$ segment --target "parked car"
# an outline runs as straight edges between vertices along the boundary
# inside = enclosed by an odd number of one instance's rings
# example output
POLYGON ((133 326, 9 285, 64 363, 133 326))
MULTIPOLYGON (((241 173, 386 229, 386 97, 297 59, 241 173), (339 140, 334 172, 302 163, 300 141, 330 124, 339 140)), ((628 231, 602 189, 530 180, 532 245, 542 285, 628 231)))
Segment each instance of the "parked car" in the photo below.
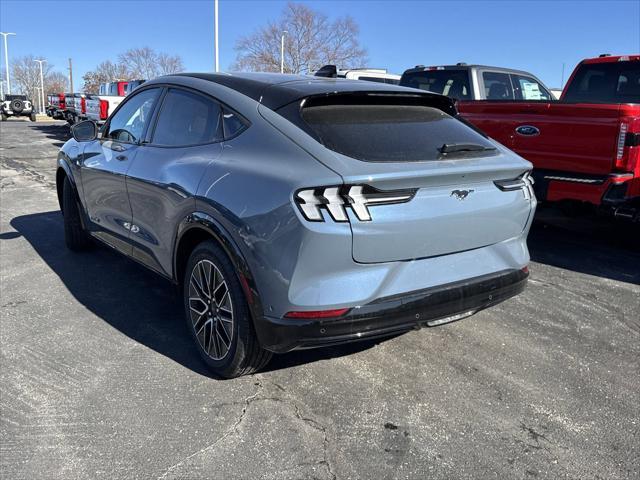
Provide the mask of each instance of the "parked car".
POLYGON ((82 93, 65 93, 65 102, 64 117, 71 126, 81 120, 86 119, 86 95, 82 93))
POLYGON ((6 121, 10 117, 16 117, 25 116, 29 117, 31 121, 36 121, 36 116, 33 107, 32 102, 28 99, 26 95, 14 95, 6 94, 0 106, 0 117, 2 121, 6 121))
POLYGON ((65 93, 59 93, 57 94, 52 94, 47 96, 48 100, 47 115, 55 119, 66 119, 65 110, 66 110, 65 99, 65 93))
POLYGON ((640 55, 623 56, 603 56, 582 61, 573 72, 559 101, 553 101, 551 94, 541 81, 529 73, 491 67, 464 65, 410 69, 402 77, 400 84, 445 94, 458 99, 457 106, 461 116, 501 143, 533 163, 536 195, 540 201, 587 203, 619 218, 640 221, 640 55))
POLYGON ((103 123, 122 101, 126 94, 126 88, 129 82, 127 81, 119 81, 106 83, 100 85, 98 94, 87 95, 85 109, 84 119, 92 120, 99 124, 103 123))
POLYGON ((125 96, 129 94, 134 90, 145 82, 145 80, 129 80, 124 87, 124 94, 125 96))
POLYGON ((353 69, 346 69, 338 70, 335 65, 325 65, 315 72, 314 76, 329 78, 345 78, 355 80, 360 80, 397 85, 401 77, 399 75, 388 73, 386 69, 357 68, 353 69))
POLYGON ((446 97, 385 84, 277 74, 180 74, 149 81, 126 97, 99 132, 94 122, 82 122, 72 127, 73 137, 62 148, 58 157, 57 186, 67 246, 74 251, 87 247, 90 238, 98 239, 182 287, 186 321, 202 358, 216 374, 227 377, 253 372, 266 364, 272 353, 391 335, 421 326, 433 326, 463 318, 522 292, 528 275, 526 238, 536 204, 529 179, 530 163, 457 119, 453 100, 446 97))
POLYGON ((541 100, 550 101, 554 98, 551 92, 542 82, 529 72, 518 70, 480 65, 468 65, 464 62, 453 65, 427 67, 419 65, 404 72, 400 81, 400 85, 424 90, 449 96, 461 102, 470 101, 502 101, 541 100))

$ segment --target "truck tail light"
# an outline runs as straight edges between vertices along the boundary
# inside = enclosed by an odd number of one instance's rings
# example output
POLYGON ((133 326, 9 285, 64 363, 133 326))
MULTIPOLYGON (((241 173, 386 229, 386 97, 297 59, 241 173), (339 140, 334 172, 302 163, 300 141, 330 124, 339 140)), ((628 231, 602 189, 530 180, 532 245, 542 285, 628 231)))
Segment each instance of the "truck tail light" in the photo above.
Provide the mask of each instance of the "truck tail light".
POLYGON ((81 112, 82 114, 86 114, 86 100, 83 96, 81 99, 81 112))
POLYGON ((615 169, 620 172, 633 172, 638 166, 640 159, 640 132, 634 131, 639 128, 632 120, 631 124, 624 121, 620 123, 619 133, 616 144, 615 161, 615 169))
POLYGON ((367 185, 352 185, 350 186, 337 186, 312 188, 299 190, 295 196, 295 201, 305 219, 316 222, 324 222, 324 217, 321 210, 325 209, 335 222, 348 222, 347 208, 351 209, 359 221, 372 221, 368 207, 378 205, 404 203, 410 201, 415 195, 418 189, 408 189, 389 191, 381 191, 367 185))
POLYGON ((105 121, 108 117, 108 108, 109 106, 108 101, 104 100, 100 100, 100 119, 105 121))
POLYGON ((616 168, 624 168, 624 161, 623 163, 625 146, 626 137, 628 129, 628 123, 621 123, 620 125, 619 134, 616 146, 616 168))

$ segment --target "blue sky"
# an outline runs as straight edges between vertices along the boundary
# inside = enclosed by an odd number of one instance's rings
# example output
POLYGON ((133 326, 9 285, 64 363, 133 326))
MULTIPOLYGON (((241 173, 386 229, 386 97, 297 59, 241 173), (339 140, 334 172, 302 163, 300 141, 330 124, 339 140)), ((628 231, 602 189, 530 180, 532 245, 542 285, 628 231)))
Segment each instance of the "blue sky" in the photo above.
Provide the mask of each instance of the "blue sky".
MULTIPOLYGON (((333 17, 350 14, 360 26, 362 43, 368 50, 371 67, 382 67, 398 73, 416 64, 481 63, 522 69, 537 74, 549 87, 558 87, 561 81, 562 64, 566 63, 565 80, 579 60, 603 53, 640 53, 640 0, 618 1, 434 1, 308 0, 304 3, 333 17)), ((58 70, 66 72, 67 58, 72 56, 74 67, 74 85, 79 86, 82 74, 104 60, 115 59, 119 53, 131 47, 147 46, 181 56, 189 71, 210 71, 213 67, 213 0, 191 1, 168 0, 126 1, 55 1, 2 0, 0 4, 0 30, 16 32, 17 36, 9 38, 9 58, 30 54, 47 58, 58 70)), ((235 59, 234 44, 238 37, 250 33, 268 21, 277 19, 287 2, 266 0, 220 0, 220 68, 227 71, 235 59)))

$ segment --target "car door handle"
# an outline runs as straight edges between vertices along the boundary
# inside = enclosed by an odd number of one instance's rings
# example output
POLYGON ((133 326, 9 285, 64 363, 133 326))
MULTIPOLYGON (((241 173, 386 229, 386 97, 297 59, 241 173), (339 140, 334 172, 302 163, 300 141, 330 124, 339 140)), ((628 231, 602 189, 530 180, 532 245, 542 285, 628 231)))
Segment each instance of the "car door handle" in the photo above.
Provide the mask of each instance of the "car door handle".
POLYGON ((116 160, 120 161, 124 161, 127 160, 127 156, 123 155, 118 155, 117 157, 116 155, 116 160))

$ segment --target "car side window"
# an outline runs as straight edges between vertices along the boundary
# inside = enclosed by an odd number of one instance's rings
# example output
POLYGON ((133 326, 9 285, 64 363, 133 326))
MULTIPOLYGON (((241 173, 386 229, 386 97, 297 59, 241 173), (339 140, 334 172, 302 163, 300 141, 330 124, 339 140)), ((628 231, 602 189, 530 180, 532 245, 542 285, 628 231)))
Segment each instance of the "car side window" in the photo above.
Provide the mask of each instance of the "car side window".
POLYGON ((236 136, 247 127, 245 121, 238 114, 227 108, 223 108, 223 118, 224 138, 229 139, 236 136))
POLYGON ((189 146, 222 141, 221 107, 218 103, 202 95, 179 89, 169 89, 163 101, 153 135, 152 143, 165 146, 189 146))
POLYGON ((141 140, 144 129, 149 120, 152 113, 153 106, 160 92, 160 88, 153 88, 141 92, 125 100, 122 105, 110 120, 108 127, 103 138, 106 138, 123 142, 134 143, 141 140))
POLYGON ((552 99, 551 93, 535 79, 530 77, 513 74, 511 76, 515 92, 516 99, 527 101, 548 101, 552 99))
POLYGON ((488 100, 514 100, 514 94, 510 79, 508 74, 496 72, 483 72, 482 74, 484 86, 485 98, 488 100))

